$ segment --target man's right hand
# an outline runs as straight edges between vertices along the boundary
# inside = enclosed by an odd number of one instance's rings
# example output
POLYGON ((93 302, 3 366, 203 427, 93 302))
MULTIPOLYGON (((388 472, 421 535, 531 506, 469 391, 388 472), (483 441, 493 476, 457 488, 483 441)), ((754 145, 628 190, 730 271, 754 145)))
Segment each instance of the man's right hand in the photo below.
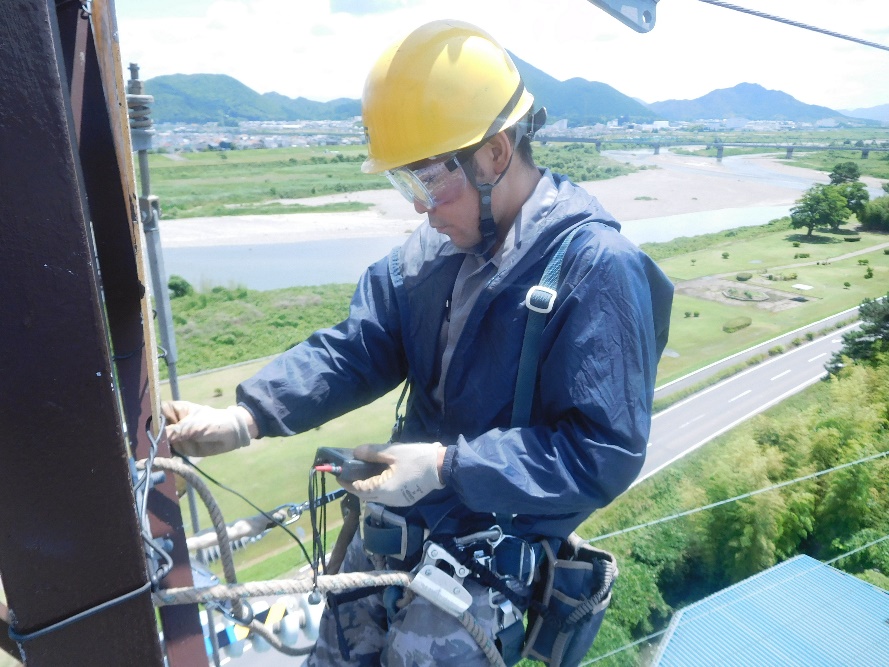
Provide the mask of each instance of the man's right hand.
POLYGON ((177 453, 187 456, 201 457, 224 453, 250 444, 251 434, 255 434, 256 428, 251 414, 243 407, 235 406, 219 409, 186 401, 163 402, 162 409, 167 425, 165 431, 171 446, 177 453))

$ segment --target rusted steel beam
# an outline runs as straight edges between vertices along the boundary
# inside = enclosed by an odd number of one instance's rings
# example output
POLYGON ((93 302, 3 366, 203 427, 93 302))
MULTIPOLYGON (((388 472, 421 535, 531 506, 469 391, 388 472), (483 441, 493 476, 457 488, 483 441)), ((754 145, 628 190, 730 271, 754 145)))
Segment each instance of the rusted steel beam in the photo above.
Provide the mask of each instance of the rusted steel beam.
MULTIPOLYGON (((112 2, 92 2, 84 53, 65 49, 75 57, 65 68, 72 73, 72 87, 76 82, 77 60, 82 58, 86 65, 82 85, 82 116, 74 119, 81 129, 80 155, 99 264, 103 278, 103 290, 118 382, 131 449, 142 459, 148 455, 150 444, 147 430, 158 433, 159 399, 155 383, 157 351, 152 330, 152 311, 146 294, 147 272, 143 259, 142 241, 129 135, 126 100, 122 69, 115 39, 116 32, 112 2)), ((192 586, 193 582, 180 509, 174 479, 170 477, 150 492, 148 506, 152 536, 169 539, 174 567, 161 583, 163 587, 192 586)), ((172 667, 188 667, 208 663, 197 605, 162 608, 160 615, 168 664, 172 667)), ((170 456, 169 445, 162 439, 158 456, 170 456)), ((79 25, 67 33, 79 36, 84 19, 81 12, 79 25)))
POLYGON ((0 353, 0 461, 0 566, 12 624, 29 666, 118 664, 161 665, 162 659, 137 521, 94 258, 83 184, 75 143, 68 85, 60 66, 60 35, 54 2, 25 0, 0 4, 0 283, 3 295, 0 303, 3 343, 0 353))

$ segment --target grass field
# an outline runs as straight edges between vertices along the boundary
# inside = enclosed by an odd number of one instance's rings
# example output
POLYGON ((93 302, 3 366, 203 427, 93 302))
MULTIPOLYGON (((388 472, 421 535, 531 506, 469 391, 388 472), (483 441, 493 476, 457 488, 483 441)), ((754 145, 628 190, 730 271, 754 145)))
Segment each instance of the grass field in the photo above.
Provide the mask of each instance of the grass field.
MULTIPOLYGON (((382 174, 363 174, 359 167, 366 157, 366 146, 362 146, 303 147, 166 154, 158 153, 148 155, 152 192, 160 197, 163 218, 169 219, 190 217, 322 211, 353 211, 367 209, 367 204, 357 202, 317 205, 291 203, 287 200, 340 193, 390 188, 390 184, 382 174)), ((605 179, 632 172, 635 168, 602 156, 591 146, 579 144, 534 146, 535 154, 541 161, 578 182, 605 179)))
POLYGON ((659 265, 677 285, 672 314, 669 348, 679 356, 664 356, 658 368, 658 383, 662 384, 737 352, 857 305, 866 297, 874 298, 885 295, 889 289, 889 257, 882 248, 889 243, 889 235, 861 232, 861 241, 854 243, 843 242, 843 234, 818 233, 808 242, 802 241, 806 236, 787 229, 741 241, 724 243, 659 261, 659 265), (784 292, 793 297, 803 297, 808 300, 799 306, 775 312, 762 309, 752 302, 735 301, 725 303, 682 295, 682 281, 721 274, 736 282, 740 291, 762 288, 784 292), (741 315, 752 318, 752 325, 733 333, 725 333, 722 328, 725 322, 741 315), (787 277, 796 274, 793 280, 768 280, 762 276, 769 274, 787 277), (737 282, 736 275, 742 272, 752 273, 753 277, 747 282, 737 282), (840 260, 830 260, 842 254, 865 251, 862 255, 840 260), (809 290, 795 289, 796 283, 811 286, 809 290), (810 258, 793 258, 800 253, 810 253, 810 258), (864 277, 868 267, 874 272, 871 278, 864 277), (867 260, 867 266, 859 265, 859 260, 867 260))
POLYGON ((338 146, 334 148, 306 147, 185 153, 148 155, 152 192, 160 197, 164 218, 172 218, 276 212, 307 212, 313 210, 362 210, 365 205, 355 204, 314 207, 279 204, 278 200, 361 190, 368 190, 391 187, 384 176, 362 174, 359 166, 366 156, 366 148, 362 146, 338 146))

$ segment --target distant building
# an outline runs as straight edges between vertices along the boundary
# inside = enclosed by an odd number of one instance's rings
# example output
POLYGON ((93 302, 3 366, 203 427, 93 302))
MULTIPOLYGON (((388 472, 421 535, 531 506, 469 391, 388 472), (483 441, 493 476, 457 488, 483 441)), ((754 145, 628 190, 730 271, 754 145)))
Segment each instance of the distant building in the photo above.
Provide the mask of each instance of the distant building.
POLYGON ((725 129, 730 130, 739 130, 743 129, 748 125, 750 121, 748 119, 739 117, 732 117, 734 118, 729 118, 724 121, 724 125, 725 129))

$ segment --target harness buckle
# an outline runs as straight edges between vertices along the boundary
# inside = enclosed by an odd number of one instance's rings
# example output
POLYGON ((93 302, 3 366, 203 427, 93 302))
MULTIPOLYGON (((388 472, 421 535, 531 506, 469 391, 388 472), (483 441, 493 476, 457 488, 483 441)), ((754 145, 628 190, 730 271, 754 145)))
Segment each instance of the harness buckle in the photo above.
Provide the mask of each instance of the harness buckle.
POLYGON ((552 311, 557 297, 557 293, 554 289, 538 285, 530 287, 525 299, 524 304, 529 310, 540 313, 546 314, 552 311), (546 300, 540 305, 535 305, 535 301, 540 304, 542 300, 546 300))

